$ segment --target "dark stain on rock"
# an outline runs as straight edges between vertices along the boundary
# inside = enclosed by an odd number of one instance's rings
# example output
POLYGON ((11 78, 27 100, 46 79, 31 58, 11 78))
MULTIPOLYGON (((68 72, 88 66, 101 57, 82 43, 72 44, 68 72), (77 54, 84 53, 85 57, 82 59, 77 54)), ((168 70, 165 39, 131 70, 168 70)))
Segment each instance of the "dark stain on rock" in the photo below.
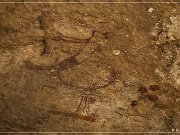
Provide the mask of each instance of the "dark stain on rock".
POLYGON ((131 104, 133 106, 137 106, 138 105, 138 101, 137 100, 133 100, 131 104))

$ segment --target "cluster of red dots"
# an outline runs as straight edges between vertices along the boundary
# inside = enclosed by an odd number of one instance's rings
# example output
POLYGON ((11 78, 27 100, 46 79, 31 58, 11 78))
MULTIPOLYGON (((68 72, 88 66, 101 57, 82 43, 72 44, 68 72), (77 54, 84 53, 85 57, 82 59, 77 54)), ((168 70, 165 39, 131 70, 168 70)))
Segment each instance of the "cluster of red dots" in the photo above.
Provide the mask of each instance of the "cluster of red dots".
POLYGON ((153 91, 157 91, 160 90, 160 86, 156 85, 150 85, 149 88, 150 89, 148 89, 144 86, 141 85, 138 89, 139 92, 147 97, 149 100, 154 102, 158 100, 159 99, 157 95, 153 94, 146 93, 148 92, 148 90, 153 91))
MULTIPOLYGON (((154 91, 152 92, 159 91, 160 90, 160 86, 156 85, 150 85, 148 88, 142 85, 138 87, 138 90, 142 97, 146 98, 151 101, 154 102, 158 101, 159 99, 159 97, 157 95, 148 93, 148 91, 154 91)), ((134 100, 133 100, 131 104, 132 106, 136 106, 138 103, 138 101, 134 100)))

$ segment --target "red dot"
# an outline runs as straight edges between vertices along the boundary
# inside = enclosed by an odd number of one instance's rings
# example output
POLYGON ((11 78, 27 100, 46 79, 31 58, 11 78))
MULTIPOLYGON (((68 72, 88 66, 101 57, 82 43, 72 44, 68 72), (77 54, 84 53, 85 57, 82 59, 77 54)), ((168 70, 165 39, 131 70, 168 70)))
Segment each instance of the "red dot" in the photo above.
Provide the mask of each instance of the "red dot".
POLYGON ((160 86, 156 85, 151 85, 150 84, 149 89, 153 91, 157 91, 160 90, 160 86))

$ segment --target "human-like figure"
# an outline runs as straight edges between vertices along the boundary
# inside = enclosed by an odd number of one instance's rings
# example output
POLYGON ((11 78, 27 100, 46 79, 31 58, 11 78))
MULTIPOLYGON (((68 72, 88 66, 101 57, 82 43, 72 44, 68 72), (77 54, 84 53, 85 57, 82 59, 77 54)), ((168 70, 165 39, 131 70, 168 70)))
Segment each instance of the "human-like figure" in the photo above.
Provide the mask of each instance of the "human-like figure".
POLYGON ((108 86, 115 82, 116 77, 116 73, 110 62, 102 51, 101 49, 100 42, 102 40, 107 40, 109 32, 104 33, 100 32, 80 21, 75 20, 70 17, 66 16, 60 16, 55 12, 47 12, 42 15, 40 19, 41 19, 41 25, 44 30, 45 34, 44 48, 39 59, 37 60, 31 59, 25 62, 27 67, 39 70, 52 70, 52 69, 56 71, 56 75, 59 80, 60 84, 67 86, 71 88, 79 89, 83 91, 84 95, 80 103, 76 112, 78 113, 82 112, 86 112, 90 103, 95 101, 94 97, 94 93, 99 90, 108 86))

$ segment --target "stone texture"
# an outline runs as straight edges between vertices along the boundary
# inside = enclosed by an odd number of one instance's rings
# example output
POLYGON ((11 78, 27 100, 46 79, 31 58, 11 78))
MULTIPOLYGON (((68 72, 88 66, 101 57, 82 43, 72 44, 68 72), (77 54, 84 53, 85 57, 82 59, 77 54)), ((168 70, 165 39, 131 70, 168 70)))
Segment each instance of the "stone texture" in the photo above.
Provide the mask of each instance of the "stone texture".
POLYGON ((148 3, 120 4, 87 4, 67 4, 47 4, 20 3, 22 4, 0 4, 0 94, 0 131, 13 131, 17 132, 24 131, 48 131, 71 132, 75 131, 82 132, 155 132, 161 131, 170 132, 174 129, 180 130, 180 108, 179 104, 180 100, 180 67, 179 40, 180 36, 179 29, 180 27, 179 18, 180 5, 176 3, 156 3, 152 4, 148 3), (151 90, 149 86, 156 86, 159 90, 151 90), (154 11, 148 12, 150 8, 154 11))

